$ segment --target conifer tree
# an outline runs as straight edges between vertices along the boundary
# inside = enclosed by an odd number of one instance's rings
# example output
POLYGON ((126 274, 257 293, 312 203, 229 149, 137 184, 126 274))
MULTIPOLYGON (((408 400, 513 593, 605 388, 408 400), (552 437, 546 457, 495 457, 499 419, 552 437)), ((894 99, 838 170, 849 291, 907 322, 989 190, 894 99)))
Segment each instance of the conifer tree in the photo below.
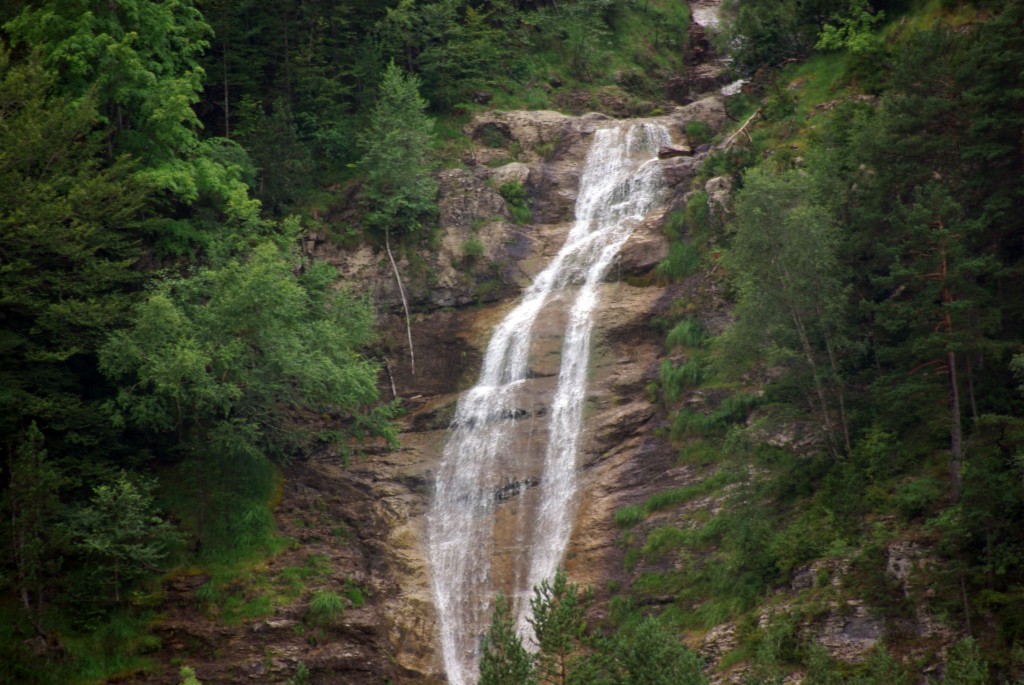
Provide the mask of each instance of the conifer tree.
POLYGON ((536 679, 533 670, 533 659, 525 649, 516 630, 508 599, 504 594, 498 593, 490 629, 484 641, 482 657, 480 663, 480 676, 479 685, 535 685, 536 679))
POLYGON ((431 174, 433 165, 430 153, 433 123, 425 112, 426 102, 419 94, 419 80, 415 76, 407 75, 392 62, 384 72, 377 101, 371 113, 370 125, 362 139, 366 150, 361 163, 367 178, 363 188, 367 225, 381 232, 417 233, 436 211, 437 184, 431 174))

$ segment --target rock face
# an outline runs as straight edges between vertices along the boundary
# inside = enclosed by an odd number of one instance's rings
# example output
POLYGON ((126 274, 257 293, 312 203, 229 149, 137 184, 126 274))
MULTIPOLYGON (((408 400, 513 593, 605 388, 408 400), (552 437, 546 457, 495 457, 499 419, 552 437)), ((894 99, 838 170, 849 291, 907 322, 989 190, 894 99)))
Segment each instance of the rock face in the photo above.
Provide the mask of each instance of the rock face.
MULTIPOLYGON (((390 398, 393 388, 405 408, 398 449, 375 448, 347 463, 324 454, 290 466, 278 515, 282 532, 299 543, 254 573, 273 585, 291 569, 323 561, 326 570, 262 618, 227 627, 212 613, 196 612, 196 592, 206 578, 182 578, 172 582, 163 637, 166 659, 161 671, 145 682, 176 684, 178 663, 193 665, 203 683, 286 682, 303 663, 315 682, 445 684, 427 553, 426 516, 435 487, 434 479, 458 395, 475 381, 489 336, 525 286, 556 254, 571 226, 581 170, 594 131, 616 123, 600 113, 574 117, 551 112, 510 112, 479 115, 465 129, 477 144, 463 155, 464 168, 440 171, 439 230, 431 246, 413 252, 392 247, 411 308, 417 372, 412 373, 399 292, 389 259, 381 244, 341 248, 325 233, 307 235, 303 250, 336 266, 343 285, 368 293, 376 305, 383 334, 385 368, 380 379, 381 395, 390 398), (313 591, 344 593, 351 582, 363 590, 367 604, 348 606, 336 623, 312 629, 306 619, 313 591), (518 226, 498 189, 507 182, 524 186, 534 222, 518 226)), ((578 461, 582 473, 575 527, 565 562, 573 579, 605 593, 610 581, 624 581, 623 551, 612 514, 623 505, 643 500, 655 479, 659 485, 690 483, 699 473, 673 467, 674 449, 652 429, 665 419, 644 388, 657 378, 663 336, 648 324, 653 316, 668 316, 672 302, 699 289, 697 282, 658 287, 652 271, 668 251, 662 206, 638 225, 602 285, 592 344, 584 429, 578 461)), ((549 411, 542 389, 556 381, 564 322, 555 317, 537 323, 538 341, 531 364, 531 381, 538 390, 516 418, 534 422, 542 435, 549 411)), ((720 101, 708 99, 657 117, 681 146, 686 123, 699 119, 715 129, 725 118, 720 101)), ((676 194, 687 189, 703 153, 659 161, 676 194)), ((516 498, 497 494, 496 499, 514 507, 516 498)), ((508 491, 531 492, 528 482, 508 491)))
MULTIPOLYGON (((412 324, 417 364, 415 377, 409 367, 399 300, 387 259, 378 248, 364 247, 354 252, 331 252, 324 242, 316 247, 317 255, 334 263, 350 285, 373 291, 390 342, 389 367, 396 388, 409 412, 402 422, 400 449, 370 456, 338 476, 366 489, 365 538, 381 556, 372 580, 383 614, 380 639, 401 672, 396 682, 443 683, 426 552, 425 521, 448 424, 460 391, 472 384, 491 331, 523 287, 556 254, 571 224, 581 168, 595 129, 615 123, 600 115, 572 117, 552 112, 506 112, 477 116, 465 130, 479 144, 462 157, 468 168, 441 172, 440 251, 397 256, 415 311, 412 324), (509 222, 507 207, 495 188, 506 182, 520 183, 527 192, 535 223, 521 226, 509 222), (473 236, 483 244, 483 254, 470 263, 458 251, 473 236), (416 281, 413 264, 423 261, 430 281, 416 281), (482 282, 495 282, 487 297, 479 296, 482 282)), ((653 213, 636 228, 602 287, 594 335, 586 425, 581 454, 582 486, 578 516, 565 563, 573 579, 600 589, 622 573, 622 551, 613 519, 615 509, 642 496, 654 475, 670 471, 674 450, 649 429, 661 411, 647 399, 644 389, 657 375, 662 339, 648 324, 652 316, 666 315, 673 300, 684 293, 684 286, 644 286, 657 263, 667 255, 668 244, 661 230, 665 208, 653 213)), ((539 340, 533 352, 530 382, 538 386, 535 405, 523 407, 521 420, 537 422, 536 437, 543 434, 548 412, 541 387, 553 384, 558 368, 563 322, 541 320, 535 329, 539 340)), ((682 146, 686 122, 698 120, 717 127, 725 117, 719 101, 698 102, 658 118, 682 146)), ((701 154, 660 161, 674 185, 693 178, 701 154)))

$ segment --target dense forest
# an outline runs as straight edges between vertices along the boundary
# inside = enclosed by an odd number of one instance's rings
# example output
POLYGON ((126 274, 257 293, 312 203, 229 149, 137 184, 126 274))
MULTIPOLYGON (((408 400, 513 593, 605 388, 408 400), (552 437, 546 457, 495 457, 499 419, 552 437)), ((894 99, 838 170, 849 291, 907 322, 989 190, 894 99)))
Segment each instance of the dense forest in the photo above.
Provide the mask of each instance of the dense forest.
MULTIPOLYGON (((687 5, 669 0, 311 0, 262 3, 245 0, 13 0, 0 9, 0 225, 0 682, 92 683, 146 671, 161 583, 176 569, 251 564, 288 544, 274 533, 273 503, 280 489, 280 466, 317 450, 353 456, 366 444, 394 445, 401 403, 385 401, 374 313, 365 295, 340 286, 335 269, 302 255, 298 241, 315 230, 346 246, 366 242, 400 251, 431 244, 437 209, 436 168, 457 163, 467 117, 484 109, 600 108, 609 96, 637 115, 672 106, 664 84, 684 68, 691 24, 687 5)), ((846 582, 895 619, 912 619, 919 601, 884 575, 886 543, 907 535, 926 542, 934 557, 927 600, 958 638, 945 657, 944 682, 958 685, 1019 682, 1024 673, 1024 1, 741 0, 724 3, 718 46, 748 86, 726 104, 744 134, 718 145, 666 224, 673 247, 658 276, 672 281, 713 270, 728 288, 735 323, 712 337, 682 304, 665 328, 666 358, 648 394, 671 417, 666 436, 686 460, 714 465, 707 487, 730 492, 720 514, 696 529, 662 527, 641 539, 631 532, 649 516, 701 493, 673 491, 615 514, 633 561, 674 555, 683 562, 616 597, 603 625, 586 625, 586 592, 560 576, 538 590, 537 621, 556 618, 537 659, 521 651, 499 600, 481 682, 703 683, 698 661, 672 635, 730 619, 742 623, 748 684, 779 683, 797 667, 810 683, 919 683, 927 659, 908 635, 892 634, 866 665, 839 664, 801 639, 793 616, 759 626, 755 606, 803 564, 833 557, 850 561, 846 582), (711 204, 703 182, 728 177, 735 192, 726 206, 711 204), (781 425, 805 435, 798 448, 778 448, 763 437, 781 425), (645 611, 644 594, 674 596, 674 606, 655 618, 645 611), (715 398, 712 408, 697 412, 685 399, 695 389, 715 398)))

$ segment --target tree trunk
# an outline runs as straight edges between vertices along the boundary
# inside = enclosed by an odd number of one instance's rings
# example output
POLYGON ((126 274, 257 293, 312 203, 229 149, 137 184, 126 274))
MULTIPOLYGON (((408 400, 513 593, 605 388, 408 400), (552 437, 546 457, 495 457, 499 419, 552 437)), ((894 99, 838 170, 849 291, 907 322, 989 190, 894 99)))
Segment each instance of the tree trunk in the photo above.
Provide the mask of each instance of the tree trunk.
POLYGON ((224 137, 230 139, 230 101, 227 60, 228 60, 228 49, 226 41, 222 43, 222 62, 223 84, 224 114, 224 137))
POLYGON ((389 230, 385 229, 385 244, 387 253, 392 266, 401 297, 405 315, 409 348, 411 370, 411 374, 415 376, 415 360, 412 335, 411 334, 411 319, 406 297, 398 269, 391 250, 389 242, 389 230))
POLYGON ((947 356, 949 371, 950 393, 951 425, 951 487, 954 502, 959 501, 961 492, 962 480, 962 468, 963 458, 961 414, 955 352, 949 351, 947 356))

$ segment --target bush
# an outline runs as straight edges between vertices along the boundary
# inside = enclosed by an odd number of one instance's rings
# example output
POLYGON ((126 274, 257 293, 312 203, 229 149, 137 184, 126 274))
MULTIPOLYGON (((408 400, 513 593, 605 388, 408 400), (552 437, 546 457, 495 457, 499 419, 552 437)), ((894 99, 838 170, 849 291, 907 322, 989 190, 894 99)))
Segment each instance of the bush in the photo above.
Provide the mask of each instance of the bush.
POLYGON ((680 347, 698 347, 702 345, 705 339, 705 331, 699 321, 691 318, 687 318, 682 320, 671 329, 666 338, 666 347, 670 349, 680 347))
POLYGON ((691 143, 700 144, 710 141, 713 135, 713 133, 709 125, 702 121, 691 121, 685 125, 684 130, 687 137, 691 143))
POLYGON ((662 260, 656 268, 657 274, 670 280, 675 281, 681 280, 691 275, 697 271, 700 265, 700 256, 695 245, 689 242, 678 241, 671 243, 668 257, 662 260))
POLYGON ((528 206, 526 194, 525 190, 520 183, 513 182, 506 182, 499 188, 499 192, 505 200, 508 206, 513 221, 517 224, 526 224, 532 222, 532 213, 528 206))
POLYGON ((330 624, 343 612, 344 606, 344 602, 341 596, 331 591, 316 591, 313 596, 309 606, 308 617, 312 622, 323 625, 330 624))
POLYGON ((943 486, 937 479, 931 476, 925 477, 913 480, 900 487, 894 498, 894 503, 898 511, 905 519, 910 520, 921 517, 927 513, 942 494, 943 486))
POLYGON ((466 261, 474 262, 480 258, 484 252, 484 246, 477 236, 472 236, 464 242, 462 247, 463 257, 466 261))

